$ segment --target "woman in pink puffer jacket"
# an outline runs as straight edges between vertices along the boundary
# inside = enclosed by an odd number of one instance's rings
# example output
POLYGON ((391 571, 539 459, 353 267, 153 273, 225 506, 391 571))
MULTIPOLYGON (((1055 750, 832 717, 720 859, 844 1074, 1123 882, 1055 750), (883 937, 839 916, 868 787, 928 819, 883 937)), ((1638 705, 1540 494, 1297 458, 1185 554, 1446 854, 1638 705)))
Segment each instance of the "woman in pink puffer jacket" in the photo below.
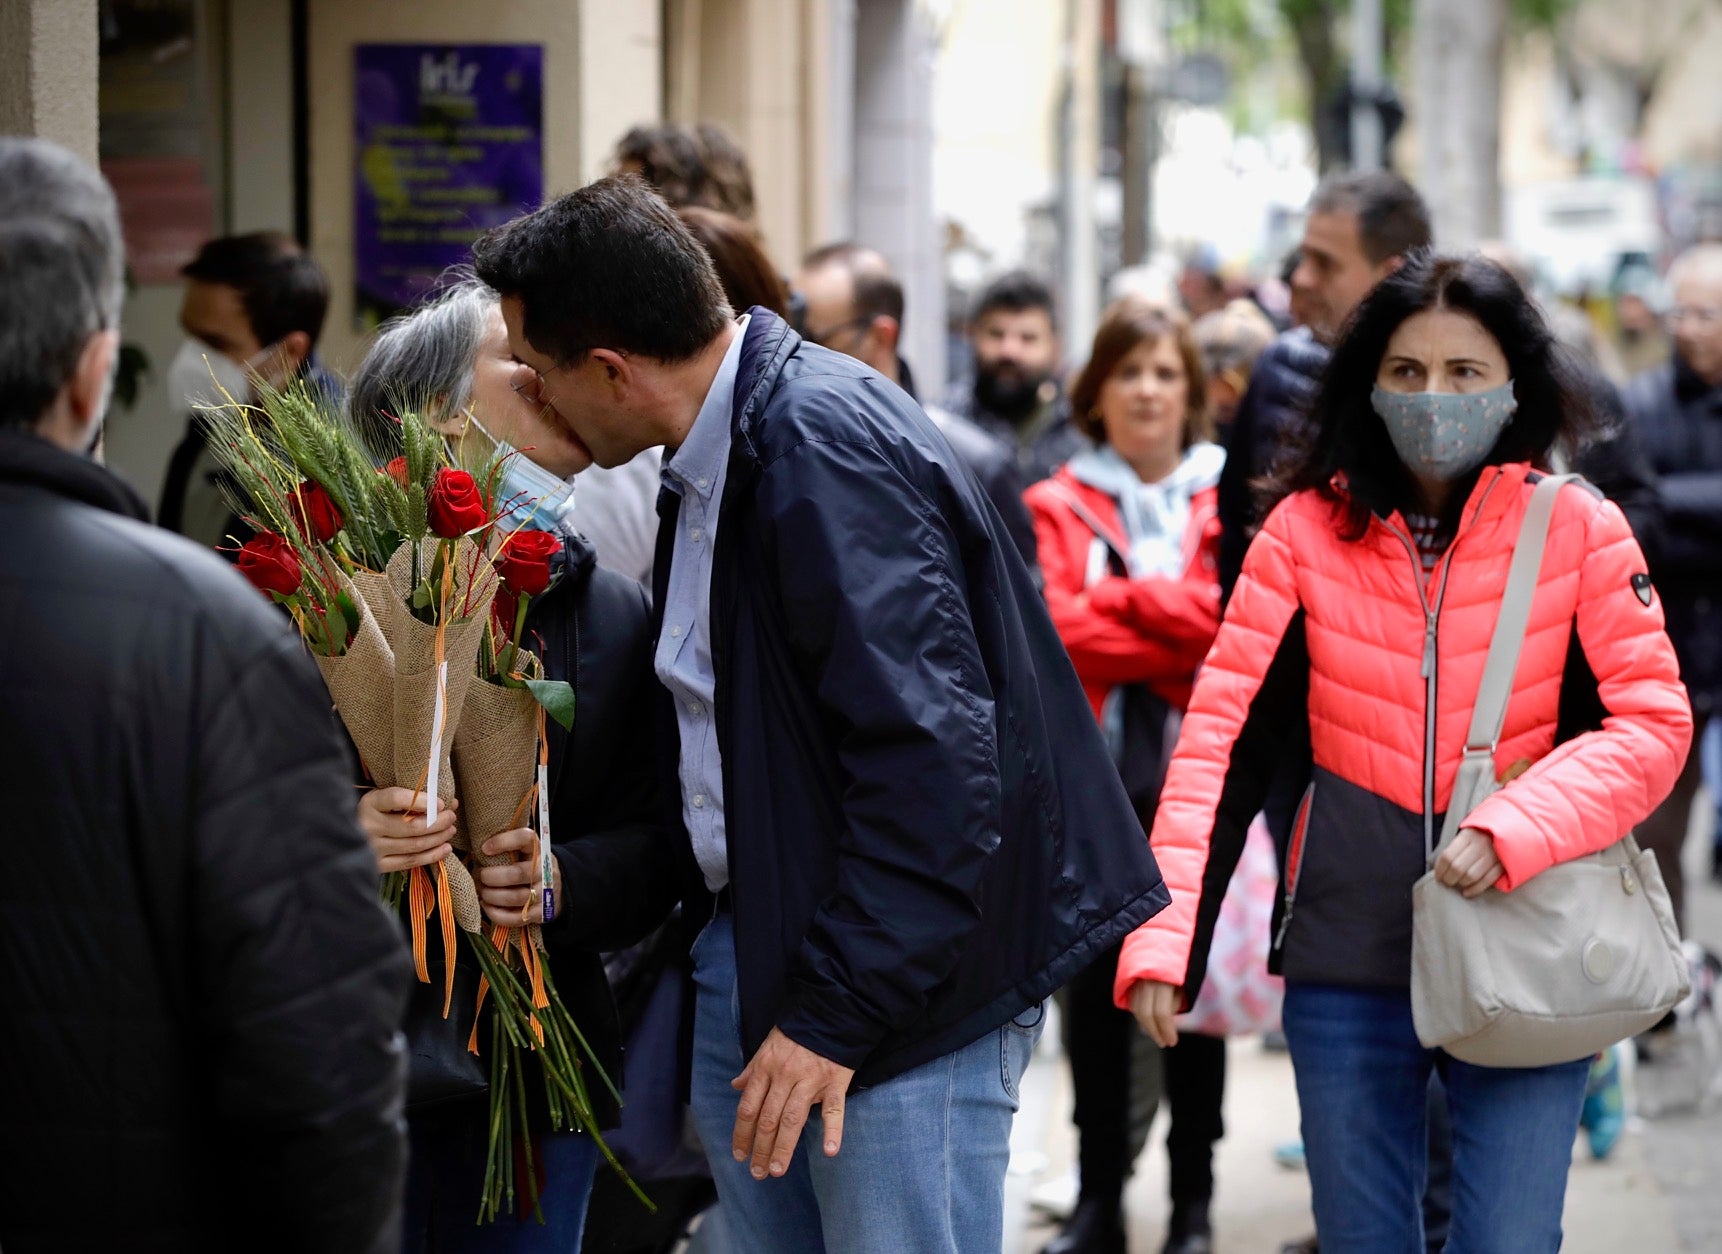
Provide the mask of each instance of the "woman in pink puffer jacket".
MULTIPOLYGON (((1253 544, 1224 623, 1196 686, 1153 827, 1152 845, 1174 903, 1124 942, 1115 995, 1163 1045, 1176 1037, 1171 1018, 1197 994, 1215 916, 1248 827, 1281 756, 1306 743, 1313 769, 1292 833, 1269 965, 1286 976, 1285 1028, 1296 1074, 1322 1252, 1420 1252, 1426 1083, 1440 1069, 1453 1115, 1456 1191, 1449 1252, 1558 1250, 1562 1197, 1589 1061, 1532 1069, 1479 1068, 1422 1048, 1413 1030, 1409 998, 1412 883, 1423 873, 1448 803, 1520 522, 1552 449, 1579 436, 1587 411, 1536 308, 1505 270, 1479 258, 1413 257, 1364 301, 1335 351, 1316 402, 1308 444, 1278 476, 1278 501, 1253 544)), ((1483 804, 1436 863, 1437 878, 1461 892, 1510 891, 1550 865, 1602 849, 1643 819, 1671 788, 1689 746, 1691 715, 1645 562, 1619 509, 1579 483, 1560 491, 1496 764, 1509 784, 1483 804)))

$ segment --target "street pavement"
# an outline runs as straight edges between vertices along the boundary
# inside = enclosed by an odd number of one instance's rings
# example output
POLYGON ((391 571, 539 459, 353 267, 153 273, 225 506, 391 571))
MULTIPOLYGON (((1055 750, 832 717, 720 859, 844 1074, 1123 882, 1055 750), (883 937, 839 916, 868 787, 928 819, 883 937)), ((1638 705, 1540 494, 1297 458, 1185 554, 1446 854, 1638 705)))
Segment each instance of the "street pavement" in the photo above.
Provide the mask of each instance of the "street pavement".
MULTIPOLYGON (((1633 1121, 1610 1159, 1594 1162, 1580 1137, 1575 1149, 1564 1218, 1566 1254, 1672 1254, 1722 1251, 1722 1110, 1633 1121)), ((1214 1223, 1219 1254, 1274 1254, 1281 1243, 1313 1232, 1306 1174, 1276 1165, 1273 1149, 1298 1137, 1298 1113, 1289 1061, 1283 1053, 1268 1053, 1255 1038, 1231 1042, 1225 1111, 1227 1135, 1217 1149, 1214 1223)), ((1007 1181, 1005 1254, 1035 1254, 1058 1230, 1036 1201, 1066 1199, 1074 1192, 1074 1137, 1069 1125, 1069 1075, 1056 1046, 1056 1024, 1052 1023, 1022 1086, 1022 1105, 1013 1137, 1011 1172, 1007 1181)), ((1166 1214, 1165 1117, 1162 1113, 1126 1195, 1132 1254, 1159 1254, 1166 1214)), ((1701 806, 1686 853, 1690 932, 1711 948, 1722 952, 1722 890, 1709 879, 1709 808, 1701 806)))

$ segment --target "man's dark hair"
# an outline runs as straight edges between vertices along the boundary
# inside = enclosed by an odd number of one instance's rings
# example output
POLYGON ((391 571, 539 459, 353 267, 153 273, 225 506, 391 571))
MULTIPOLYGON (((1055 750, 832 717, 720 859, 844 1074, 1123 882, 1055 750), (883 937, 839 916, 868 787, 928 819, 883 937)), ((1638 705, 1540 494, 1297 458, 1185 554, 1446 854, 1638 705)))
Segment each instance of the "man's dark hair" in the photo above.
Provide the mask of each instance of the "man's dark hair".
POLYGON ((751 172, 745 154, 725 130, 706 123, 696 129, 667 123, 632 127, 618 142, 614 157, 618 172, 636 172, 674 207, 693 205, 725 212, 749 222, 756 212, 751 172))
POLYGON ((1347 213, 1356 216, 1362 249, 1370 263, 1377 266, 1392 257, 1401 256, 1431 245, 1432 233, 1428 208, 1416 189, 1399 176, 1383 171, 1336 173, 1324 178, 1313 194, 1308 207, 1310 213, 1347 213))
POLYGON ((989 313, 1000 310, 1016 313, 1031 310, 1044 310, 1056 326, 1056 314, 1054 298, 1051 290, 1045 282, 1026 271, 1017 270, 1004 274, 983 289, 970 316, 970 322, 977 322, 989 313))
POLYGON ((73 375, 91 336, 118 325, 123 289, 124 253, 114 196, 96 168, 57 144, 38 139, 0 137, 0 429, 36 426, 73 375))
POLYGON ((732 314, 708 252, 665 201, 636 175, 603 178, 481 236, 472 248, 476 275, 505 298, 518 298, 524 306, 523 332, 530 343, 562 365, 575 363, 595 348, 621 350, 669 362, 687 361, 713 341, 732 314))
POLYGON ((840 266, 851 279, 853 294, 853 313, 856 318, 890 317, 901 326, 904 318, 905 300, 902 285, 892 273, 886 259, 877 251, 852 242, 839 242, 822 246, 807 254, 803 261, 803 269, 810 270, 831 266, 840 266))
POLYGON ((232 287, 238 291, 252 331, 261 346, 273 345, 295 330, 306 333, 313 347, 318 341, 328 310, 329 286, 323 270, 292 237, 280 232, 264 231, 209 240, 180 272, 188 279, 232 287))

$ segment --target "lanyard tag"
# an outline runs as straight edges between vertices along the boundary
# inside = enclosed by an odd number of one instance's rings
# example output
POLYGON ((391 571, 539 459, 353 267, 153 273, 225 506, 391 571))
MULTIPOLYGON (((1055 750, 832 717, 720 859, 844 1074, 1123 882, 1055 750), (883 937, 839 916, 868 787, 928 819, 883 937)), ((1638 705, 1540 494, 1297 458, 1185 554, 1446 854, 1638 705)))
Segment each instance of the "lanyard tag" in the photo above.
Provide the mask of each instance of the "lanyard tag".
POLYGON ((446 660, 438 664, 430 743, 430 754, 426 778, 427 803, 426 808, 426 822, 427 830, 439 815, 440 753, 446 715, 447 665, 446 660))
POLYGON ((540 870, 543 887, 543 920, 547 923, 554 919, 553 863, 547 765, 541 762, 537 769, 538 815, 540 870))

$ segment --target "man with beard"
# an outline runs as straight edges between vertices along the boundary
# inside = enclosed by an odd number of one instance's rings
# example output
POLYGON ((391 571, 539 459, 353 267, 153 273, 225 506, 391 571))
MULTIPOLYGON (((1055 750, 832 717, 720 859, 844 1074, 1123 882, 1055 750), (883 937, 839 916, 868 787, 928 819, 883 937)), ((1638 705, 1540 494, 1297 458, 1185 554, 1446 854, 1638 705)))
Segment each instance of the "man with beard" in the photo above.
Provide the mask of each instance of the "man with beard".
MULTIPOLYGON (((824 246, 806 255, 794 283, 805 303, 806 339, 864 362, 920 402, 911 369, 898 351, 905 306, 903 289, 882 253, 844 241, 824 246)), ((923 408, 975 476, 994 505, 1031 571, 1036 569, 1036 543, 1012 447, 977 427, 972 421, 925 402, 923 408)))
POLYGON ((1018 270, 1000 277, 982 292, 970 321, 970 339, 974 356, 973 383, 958 386, 948 398, 946 408, 970 420, 1015 450, 1018 468, 1025 486, 1046 478, 1073 455, 1090 445, 1070 421, 1067 405, 1056 377, 1060 353, 1051 291, 1041 280, 1018 270))

